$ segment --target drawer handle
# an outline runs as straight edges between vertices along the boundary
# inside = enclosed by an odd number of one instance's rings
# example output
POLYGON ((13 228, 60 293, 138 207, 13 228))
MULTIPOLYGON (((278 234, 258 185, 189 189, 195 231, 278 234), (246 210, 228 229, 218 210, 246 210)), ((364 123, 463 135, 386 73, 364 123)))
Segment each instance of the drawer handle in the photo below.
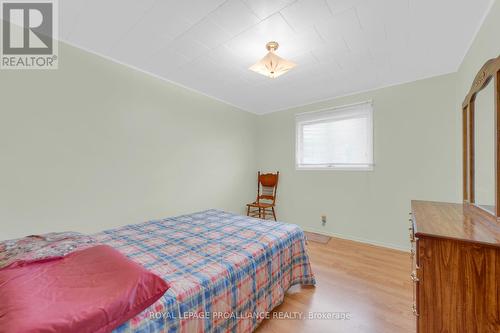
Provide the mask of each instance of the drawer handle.
POLYGON ((411 226, 408 228, 409 232, 410 241, 413 242, 415 241, 415 235, 414 237, 413 227, 411 226))
POLYGON ((411 278, 414 283, 419 282, 419 280, 415 271, 413 271, 410 275, 411 278))
POLYGON ((419 315, 417 311, 417 307, 415 303, 412 305, 412 312, 414 316, 418 317, 419 315))

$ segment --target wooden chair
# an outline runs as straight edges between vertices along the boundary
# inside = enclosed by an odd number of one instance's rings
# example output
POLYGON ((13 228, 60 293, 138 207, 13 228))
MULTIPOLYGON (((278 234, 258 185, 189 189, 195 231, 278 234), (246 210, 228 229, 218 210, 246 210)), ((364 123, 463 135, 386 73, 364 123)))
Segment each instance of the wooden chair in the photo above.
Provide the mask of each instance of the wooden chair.
POLYGON ((256 217, 263 219, 266 219, 266 214, 273 217, 276 222, 275 205, 276 197, 279 174, 279 171, 274 174, 270 173, 266 174, 262 174, 259 170, 258 175, 258 179, 257 196, 256 201, 247 205, 247 216, 256 217))

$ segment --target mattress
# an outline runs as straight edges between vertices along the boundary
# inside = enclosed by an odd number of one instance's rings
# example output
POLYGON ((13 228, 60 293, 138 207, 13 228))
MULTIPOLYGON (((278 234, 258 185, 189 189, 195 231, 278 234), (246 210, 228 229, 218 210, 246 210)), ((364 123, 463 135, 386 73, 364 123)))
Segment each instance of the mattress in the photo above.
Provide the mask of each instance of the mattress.
POLYGON ((138 315, 119 327, 113 332, 252 332, 271 310, 282 302, 287 289, 296 284, 314 285, 315 281, 306 250, 304 232, 296 225, 261 220, 217 210, 209 210, 201 212, 126 226, 101 232, 93 236, 100 242, 112 246, 133 260, 164 279, 170 286, 169 290, 154 304, 138 315))

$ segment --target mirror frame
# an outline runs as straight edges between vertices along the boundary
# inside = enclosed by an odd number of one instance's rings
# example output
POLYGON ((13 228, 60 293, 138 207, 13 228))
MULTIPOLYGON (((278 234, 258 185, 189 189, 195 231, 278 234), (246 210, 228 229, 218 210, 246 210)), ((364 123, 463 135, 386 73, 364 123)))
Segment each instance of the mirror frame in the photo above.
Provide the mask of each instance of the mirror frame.
POLYGON ((470 89, 462 105, 463 137, 463 196, 464 208, 469 211, 474 213, 478 213, 490 219, 500 222, 500 176, 499 172, 500 160, 500 70, 500 55, 498 57, 487 61, 482 67, 476 76, 470 89), (474 116, 475 110, 475 99, 477 94, 487 86, 491 82, 494 86, 495 97, 494 105, 495 119, 494 123, 495 139, 495 154, 494 158, 495 164, 495 213, 490 212, 476 205, 475 200, 475 166, 474 162, 475 154, 475 146, 474 138, 475 120, 474 116))

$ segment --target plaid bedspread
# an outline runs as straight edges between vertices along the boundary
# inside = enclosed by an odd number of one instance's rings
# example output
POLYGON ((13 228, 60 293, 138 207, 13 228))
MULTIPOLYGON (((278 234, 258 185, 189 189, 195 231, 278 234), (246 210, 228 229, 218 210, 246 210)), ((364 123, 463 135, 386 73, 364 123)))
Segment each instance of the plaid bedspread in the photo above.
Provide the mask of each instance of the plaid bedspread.
POLYGON ((113 332, 252 332, 268 312, 281 303, 288 288, 295 284, 316 284, 305 247, 305 238, 301 229, 295 225, 260 220, 216 210, 202 212, 122 227, 93 235, 99 241, 112 246, 164 279, 171 287, 161 299, 143 312, 118 328, 113 332))

